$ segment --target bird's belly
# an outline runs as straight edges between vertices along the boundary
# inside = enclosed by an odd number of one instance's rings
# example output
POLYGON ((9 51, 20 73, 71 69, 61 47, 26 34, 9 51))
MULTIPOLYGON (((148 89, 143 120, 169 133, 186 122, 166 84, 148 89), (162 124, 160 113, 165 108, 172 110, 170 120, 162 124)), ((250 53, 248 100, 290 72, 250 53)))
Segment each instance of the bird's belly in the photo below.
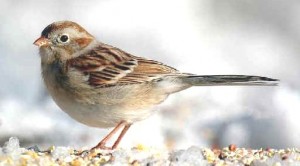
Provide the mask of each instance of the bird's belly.
POLYGON ((67 102, 60 99, 60 97, 54 96, 53 97, 53 98, 58 106, 71 117, 76 120, 86 125, 94 127, 105 128, 112 127, 116 126, 119 122, 124 120, 131 123, 145 119, 151 115, 154 111, 153 109, 149 108, 148 109, 132 110, 125 109, 118 105, 110 106, 103 104, 83 104, 73 100, 74 101, 67 101, 67 102))
MULTIPOLYGON (((120 102, 121 103, 116 102, 112 104, 103 103, 99 102, 95 104, 93 103, 83 103, 74 98, 66 93, 61 92, 57 93, 52 93, 50 92, 52 97, 58 106, 71 117, 76 120, 86 125, 94 127, 104 128, 113 127, 117 125, 121 121, 126 121, 131 123, 145 119, 154 113, 155 110, 150 107, 152 106, 137 105, 141 107, 133 107, 132 105, 128 106, 128 103, 120 102)), ((137 100, 136 103, 140 103, 137 100)))
MULTIPOLYGON (((44 75, 46 86, 53 99, 60 108, 70 116, 76 120, 86 125, 96 127, 104 128, 109 127, 113 127, 121 121, 126 121, 130 123, 142 120, 150 116, 154 111, 152 107, 164 101, 168 94, 163 93, 163 91, 155 91, 151 84, 141 84, 126 86, 118 86, 98 89, 96 88, 90 87, 83 83, 78 83, 78 81, 68 81, 73 78, 64 79, 58 78, 54 75, 44 75), (71 83, 76 82, 76 86, 71 83)), ((79 79, 84 81, 84 78, 79 79)))

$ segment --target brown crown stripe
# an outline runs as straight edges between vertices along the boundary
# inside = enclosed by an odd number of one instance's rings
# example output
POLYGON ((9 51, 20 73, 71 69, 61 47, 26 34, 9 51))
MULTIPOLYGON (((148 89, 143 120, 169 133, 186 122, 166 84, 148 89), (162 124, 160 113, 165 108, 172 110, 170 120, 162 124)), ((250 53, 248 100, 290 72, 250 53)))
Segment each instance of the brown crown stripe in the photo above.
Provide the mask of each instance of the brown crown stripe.
POLYGON ((42 32, 41 35, 45 37, 48 37, 51 32, 52 34, 52 32, 60 29, 69 28, 69 27, 74 28, 79 32, 87 34, 89 36, 93 36, 89 34, 86 30, 76 23, 74 22, 69 21, 65 21, 63 22, 57 22, 53 24, 48 25, 42 32))

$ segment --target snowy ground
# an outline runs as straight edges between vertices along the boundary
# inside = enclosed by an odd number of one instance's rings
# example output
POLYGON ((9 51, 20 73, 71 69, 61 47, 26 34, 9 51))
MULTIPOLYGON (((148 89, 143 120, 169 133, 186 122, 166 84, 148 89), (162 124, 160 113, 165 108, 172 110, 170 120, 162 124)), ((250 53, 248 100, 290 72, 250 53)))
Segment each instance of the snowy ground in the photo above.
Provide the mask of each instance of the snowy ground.
POLYGON ((300 164, 300 151, 297 149, 280 149, 282 150, 268 149, 265 150, 261 149, 257 150, 238 148, 234 145, 221 149, 212 149, 193 147, 188 148, 184 150, 168 151, 166 149, 150 148, 144 147, 140 145, 136 147, 128 149, 118 149, 113 151, 101 150, 97 150, 90 152, 84 152, 79 155, 77 151, 70 147, 52 147, 42 152, 38 147, 33 147, 25 149, 20 147, 18 138, 10 138, 0 150, 0 165, 57 165, 72 165, 76 166, 81 165, 131 165, 135 166, 144 165, 164 165, 177 166, 188 165, 192 166, 219 165, 228 166, 226 165, 235 166, 249 165, 256 166, 278 166, 289 165, 291 166, 300 164))

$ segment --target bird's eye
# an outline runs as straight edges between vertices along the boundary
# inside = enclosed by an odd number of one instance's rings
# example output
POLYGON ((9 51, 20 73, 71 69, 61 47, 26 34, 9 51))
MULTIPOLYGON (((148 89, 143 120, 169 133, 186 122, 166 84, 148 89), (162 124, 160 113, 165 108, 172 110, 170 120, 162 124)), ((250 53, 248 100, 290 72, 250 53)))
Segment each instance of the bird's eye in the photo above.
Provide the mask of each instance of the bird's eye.
POLYGON ((69 36, 65 34, 64 34, 60 36, 59 39, 62 43, 65 43, 69 41, 69 36))

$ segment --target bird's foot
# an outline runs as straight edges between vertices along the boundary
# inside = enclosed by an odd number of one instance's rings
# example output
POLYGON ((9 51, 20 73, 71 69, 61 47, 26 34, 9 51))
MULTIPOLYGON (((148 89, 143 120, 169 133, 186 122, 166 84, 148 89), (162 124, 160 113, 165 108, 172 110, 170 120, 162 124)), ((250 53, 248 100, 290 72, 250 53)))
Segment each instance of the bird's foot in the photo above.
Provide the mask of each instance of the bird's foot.
POLYGON ((113 147, 108 147, 104 144, 101 143, 99 144, 89 150, 92 151, 93 151, 97 149, 106 150, 113 150, 113 147))
POLYGON ((75 154, 75 155, 82 156, 86 156, 95 154, 97 150, 113 150, 113 149, 112 147, 108 147, 103 144, 104 145, 100 144, 102 145, 98 145, 94 147, 89 150, 86 150, 80 151, 76 153, 75 154))

